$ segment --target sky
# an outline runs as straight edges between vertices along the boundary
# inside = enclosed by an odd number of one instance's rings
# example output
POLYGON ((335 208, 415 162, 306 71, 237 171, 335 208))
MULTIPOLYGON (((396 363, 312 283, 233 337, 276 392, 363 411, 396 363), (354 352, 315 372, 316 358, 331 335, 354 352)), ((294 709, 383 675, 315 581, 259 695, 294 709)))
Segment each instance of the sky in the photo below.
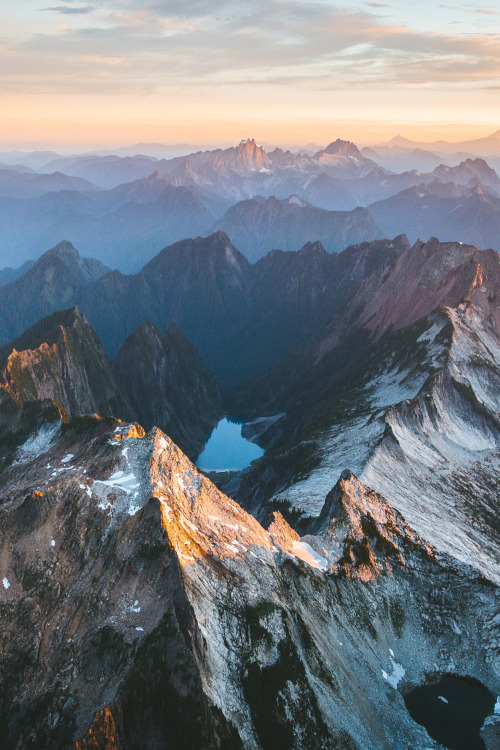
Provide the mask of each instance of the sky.
POLYGON ((246 137, 281 145, 314 143, 323 145, 339 136, 361 143, 379 143, 399 134, 427 142, 440 138, 456 141, 488 135, 500 127, 500 0, 436 3, 431 0, 416 0, 332 2, 328 0, 255 0, 248 2, 201 0, 0 0, 0 146, 75 147, 117 146, 139 142, 229 144, 246 137))

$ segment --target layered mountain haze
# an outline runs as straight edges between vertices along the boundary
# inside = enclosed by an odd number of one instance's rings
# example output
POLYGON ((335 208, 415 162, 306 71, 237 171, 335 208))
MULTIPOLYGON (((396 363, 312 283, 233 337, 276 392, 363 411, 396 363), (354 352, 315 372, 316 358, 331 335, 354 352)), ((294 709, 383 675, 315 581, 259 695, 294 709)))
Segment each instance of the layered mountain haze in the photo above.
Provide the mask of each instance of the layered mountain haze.
POLYGON ((67 239, 82 252, 126 273, 136 272, 168 244, 223 229, 251 262, 272 249, 298 249, 304 242, 321 240, 328 251, 337 252, 354 243, 404 232, 413 239, 436 235, 442 240, 464 239, 482 246, 496 245, 497 241, 483 242, 483 238, 494 239, 496 206, 471 209, 487 214, 479 220, 486 225, 482 237, 470 231, 464 238, 464 214, 470 222, 470 212, 438 201, 429 213, 425 205, 407 205, 410 197, 428 191, 439 197, 453 196, 457 186, 483 189, 485 201, 500 196, 500 179, 486 160, 466 154, 448 164, 439 158, 428 172, 417 159, 409 169, 390 171, 371 149, 360 151, 353 142, 338 139, 317 152, 274 149, 268 152, 249 138, 233 148, 201 151, 170 159, 149 157, 90 154, 52 160, 43 167, 44 171, 65 170, 51 174, 0 169, 0 217, 4 240, 4 262, 11 266, 40 256, 46 248, 67 239), (391 199, 395 202, 381 207, 378 202, 391 199), (444 215, 442 235, 438 219, 444 215))
POLYGON ((42 163, 41 168, 45 173, 53 170, 60 171, 75 178, 87 180, 103 189, 110 189, 132 181, 148 177, 155 171, 158 160, 149 156, 138 154, 132 156, 100 155, 91 154, 87 155, 63 157, 53 154, 50 160, 42 163))
POLYGON ((48 193, 57 193, 61 191, 69 191, 92 192, 97 191, 97 187, 89 181, 75 177, 71 177, 60 172, 56 172, 49 174, 38 174, 11 169, 0 168, 0 197, 19 198, 23 199, 39 197, 48 193))
POLYGON ((339 252, 351 245, 365 241, 379 239, 384 235, 373 220, 367 209, 359 208, 349 212, 327 211, 315 207, 293 195, 284 200, 278 200, 274 196, 264 201, 253 199, 239 203, 229 209, 213 228, 223 231, 248 259, 252 262, 265 255, 272 249, 291 250, 298 250, 312 237, 320 241, 327 252, 339 252))
POLYGON ((0 217, 5 230, 5 261, 12 263, 30 257, 37 257, 43 249, 59 242, 61 238, 71 238, 73 244, 78 244, 84 254, 99 257, 103 262, 126 271, 136 271, 165 245, 185 237, 205 233, 225 207, 205 198, 192 188, 174 187, 156 172, 149 176, 131 183, 122 184, 113 189, 92 193, 67 190, 30 199, 0 198, 0 217))
POLYGON ((500 232, 500 199, 480 186, 460 186, 451 182, 442 183, 437 180, 425 185, 420 185, 401 192, 391 198, 374 203, 369 206, 369 211, 384 232, 391 235, 400 231, 401 227, 412 228, 407 234, 413 242, 419 237, 426 238, 437 236, 443 241, 452 241, 459 237, 464 241, 484 249, 491 247, 498 248, 500 232))
POLYGON ((492 155, 500 155, 500 130, 498 130, 486 137, 458 142, 437 141, 431 142, 417 142, 401 136, 396 136, 389 141, 388 146, 396 146, 406 148, 411 147, 428 148, 445 153, 450 153, 463 151, 485 156, 492 155))

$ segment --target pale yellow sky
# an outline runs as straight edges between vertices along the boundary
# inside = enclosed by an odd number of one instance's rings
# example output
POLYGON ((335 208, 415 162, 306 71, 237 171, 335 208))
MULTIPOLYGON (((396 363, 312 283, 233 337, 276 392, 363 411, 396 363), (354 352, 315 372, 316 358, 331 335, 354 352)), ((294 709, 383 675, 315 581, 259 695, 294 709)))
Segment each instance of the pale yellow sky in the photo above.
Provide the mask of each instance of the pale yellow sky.
POLYGON ((496 1, 434 6, 431 0, 386 2, 353 2, 349 6, 324 0, 255 0, 248 2, 157 0, 88 0, 17 0, 0 0, 0 59, 0 146, 42 143, 67 148, 147 142, 233 143, 248 135, 265 142, 285 144, 325 143, 339 137, 365 143, 385 141, 398 133, 418 140, 460 140, 488 135, 500 127, 500 15, 496 1))

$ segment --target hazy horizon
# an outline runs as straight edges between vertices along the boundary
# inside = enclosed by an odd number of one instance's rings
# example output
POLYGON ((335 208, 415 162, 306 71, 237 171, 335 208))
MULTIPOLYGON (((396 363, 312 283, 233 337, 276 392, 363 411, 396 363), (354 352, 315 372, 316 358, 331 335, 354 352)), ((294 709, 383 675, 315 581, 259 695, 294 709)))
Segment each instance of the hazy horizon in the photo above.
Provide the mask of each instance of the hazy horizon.
POLYGON ((1 0, 0 81, 4 116, 0 128, 0 148, 41 143, 68 149, 112 148, 137 142, 231 144, 251 135, 260 141, 284 144, 327 143, 339 137, 364 144, 388 141, 397 134, 420 141, 449 140, 458 142, 491 134, 499 128, 497 99, 500 86, 500 13, 491 0, 436 6, 425 0, 417 6, 408 0, 393 3, 353 1, 348 6, 324 0, 301 3, 294 0, 257 0, 249 5, 222 0, 197 0, 187 7, 176 0, 110 0, 59 0, 51 5, 38 0, 16 4, 1 0))
POLYGON ((251 133, 244 137, 211 142, 146 140, 106 142, 98 143, 67 143, 59 141, 43 141, 23 142, 19 141, 5 142, 0 141, 0 152, 21 152, 52 151, 62 154, 78 154, 125 150, 130 150, 137 146, 177 149, 187 148, 210 150, 219 148, 224 149, 236 146, 243 140, 250 138, 267 150, 279 147, 295 150, 314 147, 323 148, 338 138, 354 142, 360 147, 367 147, 387 144, 396 137, 401 137, 420 145, 426 143, 431 147, 434 143, 443 142, 452 146, 455 142, 458 146, 467 141, 484 138, 500 132, 500 128, 492 129, 478 128, 476 133, 461 138, 455 137, 436 137, 431 140, 429 134, 424 134, 420 137, 411 137, 405 129, 401 128, 387 138, 371 139, 367 137, 354 138, 355 126, 350 134, 345 127, 336 129, 332 128, 330 135, 323 139, 305 139, 300 142, 281 140, 270 141, 256 137, 251 133))

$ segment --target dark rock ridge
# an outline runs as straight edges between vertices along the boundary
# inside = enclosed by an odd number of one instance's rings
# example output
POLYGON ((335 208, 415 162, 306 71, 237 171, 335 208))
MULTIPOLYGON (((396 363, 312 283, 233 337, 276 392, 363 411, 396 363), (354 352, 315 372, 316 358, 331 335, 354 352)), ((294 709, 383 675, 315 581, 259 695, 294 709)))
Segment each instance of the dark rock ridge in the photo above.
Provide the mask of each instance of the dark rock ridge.
POLYGON ((332 495, 324 515, 326 532, 301 539, 278 515, 268 531, 200 474, 169 438, 156 429, 146 434, 136 425, 91 416, 64 422, 46 412, 44 401, 23 418, 24 430, 5 452, 0 478, 0 743, 7 750, 37 748, 205 748, 385 750, 397 743, 420 750, 434 746, 425 731, 408 716, 401 692, 425 681, 430 668, 436 676, 448 672, 452 663, 498 694, 498 588, 479 578, 475 570, 445 554, 437 558, 386 501, 349 475, 335 488, 346 522, 331 525, 332 495), (352 537, 360 534, 370 542, 369 577, 357 560, 345 562, 346 539, 354 556, 352 537))
POLYGON ((109 360, 98 337, 83 314, 75 307, 42 319, 17 339, 0 349, 0 391, 18 405, 50 398, 69 416, 96 412, 103 416, 117 415, 126 419, 141 419, 148 428, 159 424, 191 455, 196 456, 202 449, 208 436, 222 414, 220 393, 214 377, 204 366, 200 355, 177 327, 171 326, 162 337, 152 324, 143 324, 124 344, 115 363, 109 360))
POLYGON ((131 405, 131 410, 123 413, 124 417, 135 416, 148 430, 157 425, 161 426, 186 453, 195 457, 202 449, 208 436, 222 415, 222 400, 218 385, 212 373, 207 370, 198 351, 192 346, 178 327, 173 323, 162 336, 154 324, 146 323, 140 326, 125 342, 118 355, 115 365, 122 388, 131 405))
POLYGON ((309 243, 299 252, 274 251, 253 266, 235 248, 224 233, 219 232, 209 237, 183 241, 165 249, 136 275, 127 276, 115 271, 89 283, 78 282, 65 259, 45 255, 25 276, 0 290, 0 341, 7 342, 41 317, 59 308, 76 305, 84 312, 102 340, 109 355, 115 357, 126 338, 140 325, 150 319, 161 331, 176 323, 200 352, 204 360, 222 385, 233 384, 277 362, 289 352, 290 348, 306 340, 349 299, 357 288, 365 265, 380 279, 408 243, 403 238, 366 244, 337 255, 329 255, 316 243, 309 243), (46 265, 50 266, 52 284, 48 287, 46 265))
POLYGON ((201 354, 224 388, 241 382, 290 356, 293 379, 276 377, 280 385, 273 385, 273 376, 267 376, 260 394, 264 405, 267 392, 300 380, 300 369, 310 370, 311 362, 327 368, 325 357, 350 336, 347 355, 362 346, 362 338, 355 343, 352 332, 363 330, 362 336, 380 337, 385 331, 409 326, 442 304, 454 306, 467 296, 480 267, 488 266, 490 281, 495 275, 495 251, 481 251, 462 243, 418 242, 411 248, 405 236, 356 245, 337 255, 328 255, 319 243, 308 243, 298 252, 273 251, 252 266, 235 248, 223 232, 208 237, 184 241, 165 249, 138 274, 129 277, 114 271, 91 281, 79 279, 71 268, 78 264, 49 252, 19 280, 0 289, 0 325, 4 344, 52 310, 76 304, 86 315, 111 357, 116 357, 126 338, 147 320, 153 322, 161 332, 175 322, 201 354))

